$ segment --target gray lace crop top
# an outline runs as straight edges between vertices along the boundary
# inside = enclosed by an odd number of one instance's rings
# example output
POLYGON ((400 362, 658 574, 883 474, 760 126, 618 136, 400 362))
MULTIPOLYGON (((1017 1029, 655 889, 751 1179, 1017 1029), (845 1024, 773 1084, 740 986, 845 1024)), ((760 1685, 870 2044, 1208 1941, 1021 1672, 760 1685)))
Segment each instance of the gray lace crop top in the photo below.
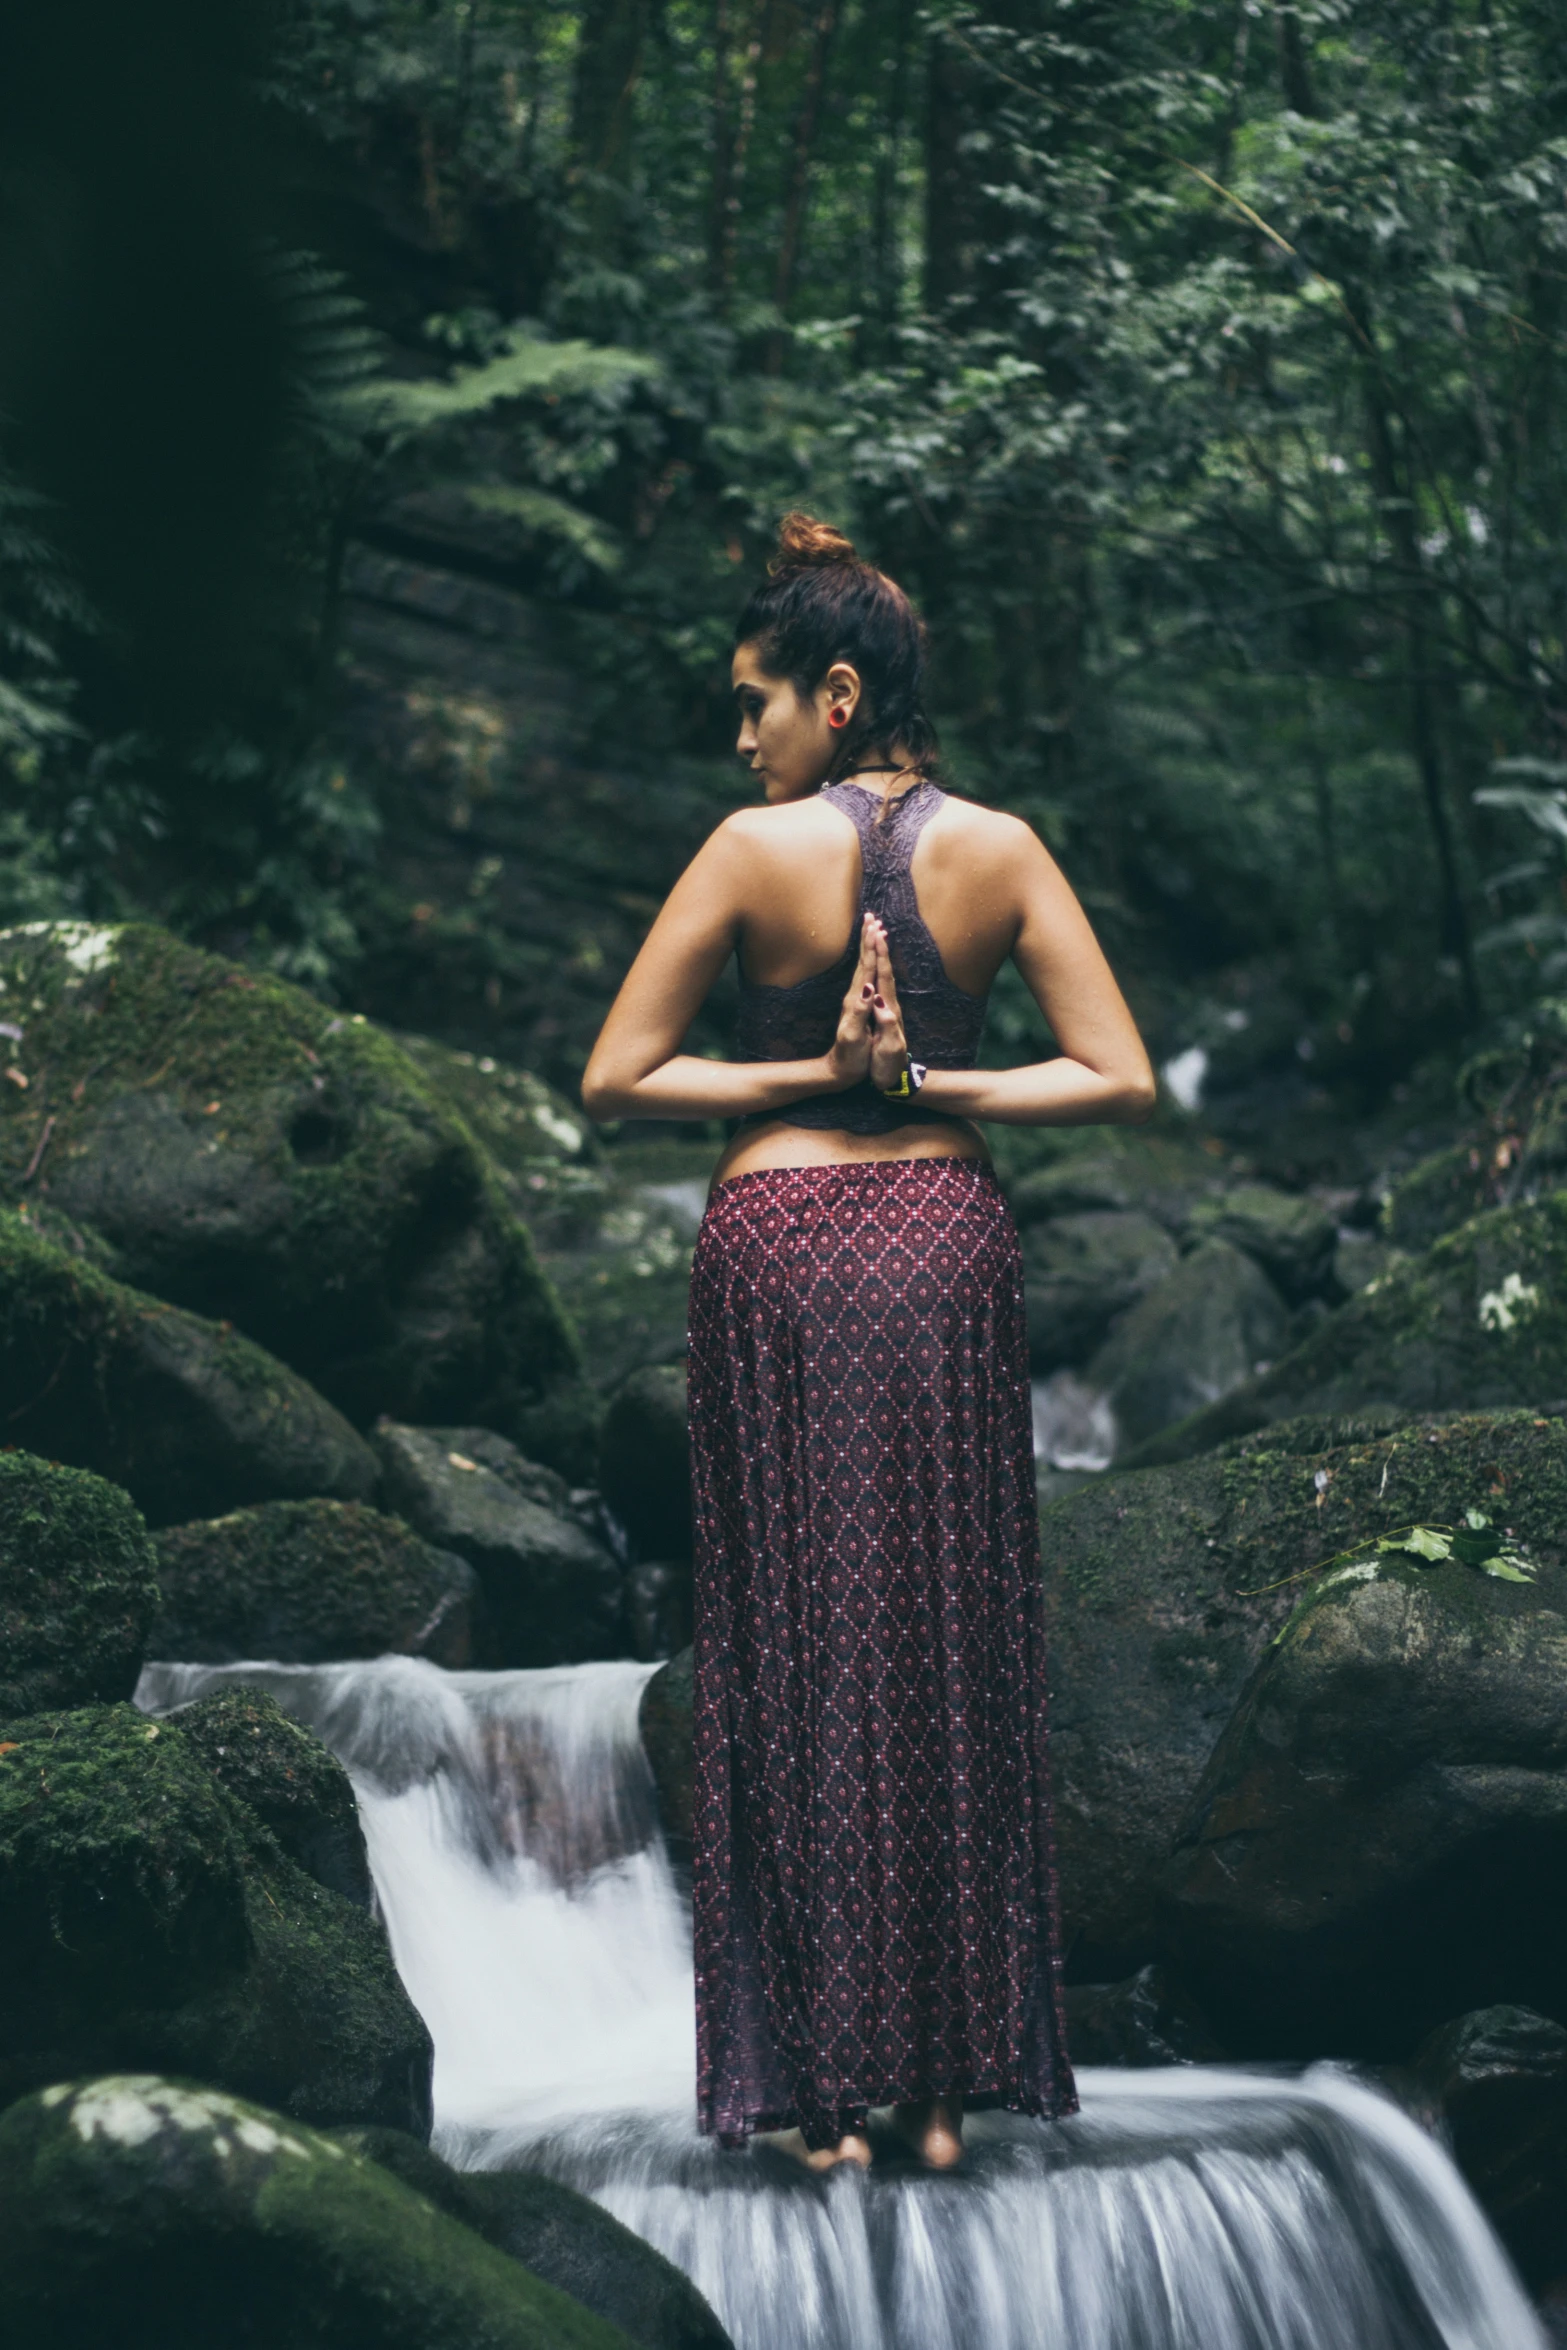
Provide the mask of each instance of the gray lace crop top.
MULTIPOLYGON (((910 868, 922 829, 942 803, 941 789, 927 778, 894 801, 881 821, 882 794, 850 781, 822 787, 821 797, 851 821, 862 845, 862 876, 858 908, 848 944, 833 966, 789 987, 753 983, 740 971, 736 1050, 741 1061, 782 1061, 816 1057, 831 1048, 844 995, 859 955, 861 916, 868 910, 886 926, 911 1059, 940 1070, 975 1067, 988 999, 970 993, 949 980, 938 946, 920 914, 910 868)), ((904 1102, 888 1100, 867 1080, 844 1091, 811 1096, 763 1116, 801 1127, 873 1134, 952 1116, 925 1107, 917 1095, 904 1102)))

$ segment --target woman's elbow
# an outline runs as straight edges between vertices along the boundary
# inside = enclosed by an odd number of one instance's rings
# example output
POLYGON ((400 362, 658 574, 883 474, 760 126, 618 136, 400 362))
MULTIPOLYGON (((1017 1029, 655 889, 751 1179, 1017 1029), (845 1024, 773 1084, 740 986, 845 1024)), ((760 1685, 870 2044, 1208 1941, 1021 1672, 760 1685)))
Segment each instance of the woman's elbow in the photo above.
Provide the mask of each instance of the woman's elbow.
POLYGON ((628 1112, 626 1090, 609 1068, 592 1058, 585 1072, 580 1086, 580 1102, 585 1115, 592 1123, 604 1123, 626 1116, 628 1112))
POLYGON ((1153 1117, 1158 1105, 1158 1086, 1152 1067, 1145 1062, 1140 1070, 1130 1074, 1120 1088, 1120 1121, 1134 1125, 1145 1124, 1153 1117))

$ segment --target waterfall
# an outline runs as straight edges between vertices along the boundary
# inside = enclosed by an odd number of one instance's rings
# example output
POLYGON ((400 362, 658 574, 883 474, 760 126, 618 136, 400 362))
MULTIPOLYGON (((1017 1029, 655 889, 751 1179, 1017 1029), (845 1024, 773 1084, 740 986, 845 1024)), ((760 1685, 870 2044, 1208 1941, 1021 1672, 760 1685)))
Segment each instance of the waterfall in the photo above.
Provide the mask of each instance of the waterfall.
POLYGON ((591 2195, 690 2274, 742 2350, 1544 2350, 1540 2329, 1493 2235, 1446 2156, 1391 2103, 1327 2064, 1290 2076, 1216 2067, 1080 2074, 1083 2113, 1054 2125, 993 2113, 969 2118, 963 2170, 943 2178, 897 2162, 817 2176, 766 2139, 727 2155, 695 2133, 690 1923, 662 1846, 635 1711, 652 1666, 622 1662, 504 1673, 448 1673, 421 1660, 393 1657, 328 1666, 150 1664, 136 1702, 158 1714, 237 1681, 263 1687, 337 1752, 353 1778, 394 1960, 435 2041, 436 2146, 462 2167, 535 2167, 591 2195))

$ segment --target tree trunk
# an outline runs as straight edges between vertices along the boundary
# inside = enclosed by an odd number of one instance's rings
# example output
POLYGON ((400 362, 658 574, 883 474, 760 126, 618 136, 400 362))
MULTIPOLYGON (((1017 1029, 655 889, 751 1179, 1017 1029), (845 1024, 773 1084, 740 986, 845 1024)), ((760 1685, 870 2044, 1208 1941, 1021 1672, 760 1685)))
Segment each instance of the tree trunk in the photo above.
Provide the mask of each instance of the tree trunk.
POLYGON ((937 29, 930 43, 927 85, 926 164, 925 302, 933 310, 974 289, 980 256, 983 203, 976 160, 964 149, 981 116, 983 69, 949 35, 937 29))
POLYGON ((571 132, 573 175, 584 187, 582 211, 589 249, 597 256, 611 255, 618 244, 625 218, 625 189, 631 158, 634 103, 648 21, 648 0, 588 0, 580 23, 574 84, 571 132))
MULTIPOLYGON (((815 26, 795 128, 789 178, 774 283, 774 301, 781 315, 786 315, 798 265, 808 204, 810 176, 819 122, 829 52, 838 21, 839 0, 822 0, 815 26)), ((769 339, 768 372, 781 372, 785 339, 781 329, 769 339)))
POLYGON ((1276 5, 1274 13, 1283 94, 1287 106, 1297 114, 1313 119, 1319 114, 1309 55, 1296 6, 1276 5))
POLYGON ((715 0, 714 33, 714 166, 709 253, 709 281, 719 312, 726 310, 733 291, 743 187, 755 114, 756 94, 766 0, 751 0, 745 24, 738 99, 732 132, 730 128, 731 73, 727 0, 715 0))
POLYGON ((888 75, 887 107, 875 164, 872 206, 872 282, 875 333, 868 340, 867 357, 877 357, 897 319, 900 292, 897 247, 897 183, 908 96, 908 75, 913 17, 912 0, 899 0, 895 22, 893 54, 888 75))

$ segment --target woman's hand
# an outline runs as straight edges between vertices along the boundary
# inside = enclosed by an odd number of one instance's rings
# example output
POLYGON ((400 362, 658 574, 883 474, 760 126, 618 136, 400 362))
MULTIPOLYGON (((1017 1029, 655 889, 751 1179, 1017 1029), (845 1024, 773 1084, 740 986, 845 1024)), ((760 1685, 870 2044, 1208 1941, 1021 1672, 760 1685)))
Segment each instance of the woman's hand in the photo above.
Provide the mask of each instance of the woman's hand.
POLYGON ((876 945, 874 917, 867 914, 862 923, 859 957, 841 1007, 837 1032, 828 1056, 829 1082, 831 1090, 844 1090, 862 1080, 870 1071, 872 1055, 872 1012, 876 989, 876 945))
POLYGON ((909 1064, 909 1054, 885 928, 875 917, 866 917, 873 948, 873 991, 870 1005, 872 1037, 868 1068, 871 1081, 881 1092, 896 1090, 909 1064))

